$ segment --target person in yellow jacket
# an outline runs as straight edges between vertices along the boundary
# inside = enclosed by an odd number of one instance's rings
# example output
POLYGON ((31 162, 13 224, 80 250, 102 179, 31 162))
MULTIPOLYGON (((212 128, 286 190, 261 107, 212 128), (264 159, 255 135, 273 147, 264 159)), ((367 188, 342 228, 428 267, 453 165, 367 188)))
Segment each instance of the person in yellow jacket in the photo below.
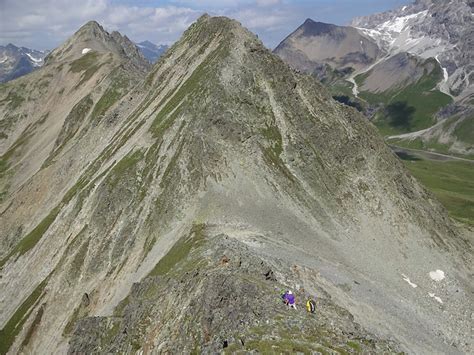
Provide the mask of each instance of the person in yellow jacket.
POLYGON ((309 313, 315 313, 315 306, 316 306, 314 301, 311 299, 309 297, 306 303, 306 308, 309 313))

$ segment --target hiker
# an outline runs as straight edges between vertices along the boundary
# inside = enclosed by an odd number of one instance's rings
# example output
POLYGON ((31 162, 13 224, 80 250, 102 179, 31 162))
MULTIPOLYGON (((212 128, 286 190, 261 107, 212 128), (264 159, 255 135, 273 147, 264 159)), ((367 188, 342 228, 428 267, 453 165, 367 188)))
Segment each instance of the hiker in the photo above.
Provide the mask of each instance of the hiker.
POLYGON ((284 294, 283 298, 284 302, 289 308, 293 308, 296 310, 295 300, 295 296, 293 294, 291 290, 289 290, 284 294))
POLYGON ((309 297, 306 303, 306 307, 308 312, 311 313, 315 313, 315 302, 310 298, 309 297))

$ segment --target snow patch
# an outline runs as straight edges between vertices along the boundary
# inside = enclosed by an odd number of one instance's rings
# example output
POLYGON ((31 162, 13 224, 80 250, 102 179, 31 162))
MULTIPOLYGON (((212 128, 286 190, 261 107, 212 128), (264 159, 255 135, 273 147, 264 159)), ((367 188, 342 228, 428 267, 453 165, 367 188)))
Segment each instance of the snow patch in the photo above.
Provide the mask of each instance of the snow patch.
POLYGON ((429 293, 428 295, 432 298, 433 298, 438 302, 441 304, 443 304, 443 302, 441 298, 437 296, 433 293, 429 293))
POLYGON ((407 282, 410 286, 414 288, 418 287, 418 285, 414 284, 416 283, 411 282, 409 278, 406 275, 402 274, 401 274, 403 278, 403 280, 407 282))
POLYGON ((402 12, 404 12, 406 10, 407 6, 403 6, 402 8, 402 12))
POLYGON ((445 274, 444 271, 440 270, 435 270, 437 271, 433 271, 429 272, 429 275, 431 279, 437 282, 441 281, 445 278, 445 274))
POLYGON ((410 20, 425 17, 429 10, 425 10, 417 13, 405 16, 399 17, 396 18, 385 22, 378 27, 382 30, 399 33, 403 31, 403 30, 407 25, 410 20))
POLYGON ((447 69, 444 67, 442 67, 443 71, 443 81, 446 82, 448 81, 449 77, 449 75, 447 69))
POLYGON ((356 97, 358 97, 359 92, 358 87, 358 85, 355 80, 354 77, 350 77, 346 80, 349 82, 353 85, 352 90, 353 95, 356 97))
POLYGON ((85 48, 82 50, 82 54, 86 54, 91 51, 91 48, 85 48))
POLYGON ((33 63, 34 66, 38 67, 42 65, 43 60, 41 59, 34 58, 33 56, 28 53, 25 54, 30 58, 33 63))
POLYGON ((447 82, 449 78, 449 76, 448 72, 446 68, 441 66, 441 63, 438 58, 439 55, 436 55, 435 58, 436 60, 440 65, 443 71, 443 82, 447 82))
POLYGON ((25 54, 33 61, 37 63, 42 62, 42 59, 38 59, 33 57, 33 56, 28 53, 25 54))
POLYGON ((0 64, 5 63, 8 59, 8 57, 3 57, 5 58, 0 59, 0 64))

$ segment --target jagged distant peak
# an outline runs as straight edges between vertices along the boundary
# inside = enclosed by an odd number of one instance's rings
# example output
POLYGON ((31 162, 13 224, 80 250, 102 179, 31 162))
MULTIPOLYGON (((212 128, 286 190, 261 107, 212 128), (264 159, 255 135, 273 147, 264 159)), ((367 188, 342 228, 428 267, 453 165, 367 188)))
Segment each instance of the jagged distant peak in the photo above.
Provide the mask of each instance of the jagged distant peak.
POLYGON ((90 21, 85 24, 60 46, 48 55, 46 62, 48 63, 74 60, 89 53, 106 54, 111 53, 119 58, 131 62, 140 67, 146 68, 148 65, 145 59, 134 43, 126 36, 121 34, 117 31, 108 32, 96 21, 90 21))
POLYGON ((5 46, 0 46, 0 82, 6 82, 27 74, 39 68, 44 64, 44 58, 48 52, 28 48, 23 46, 20 47, 10 43, 5 46))
POLYGON ((146 40, 141 42, 136 43, 136 45, 139 49, 145 58, 152 63, 155 63, 166 51, 169 47, 168 45, 163 45, 165 44, 158 45, 151 42, 151 41, 146 40))

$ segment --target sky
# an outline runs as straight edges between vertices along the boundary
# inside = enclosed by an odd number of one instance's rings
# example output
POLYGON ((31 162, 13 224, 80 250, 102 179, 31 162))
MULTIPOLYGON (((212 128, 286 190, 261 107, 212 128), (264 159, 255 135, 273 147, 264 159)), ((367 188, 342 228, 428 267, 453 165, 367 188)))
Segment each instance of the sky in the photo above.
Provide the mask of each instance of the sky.
POLYGON ((283 39, 308 18, 318 21, 341 25, 348 24, 353 17, 366 15, 384 11, 411 3, 409 0, 236 0, 70 0, 0 0, 0 45, 13 44, 41 50, 54 48, 58 46, 89 20, 95 20, 104 26, 107 31, 117 30, 137 42, 148 40, 157 44, 171 44, 179 38, 183 31, 203 13, 228 16, 236 19, 259 36, 267 47, 273 48, 283 39))

